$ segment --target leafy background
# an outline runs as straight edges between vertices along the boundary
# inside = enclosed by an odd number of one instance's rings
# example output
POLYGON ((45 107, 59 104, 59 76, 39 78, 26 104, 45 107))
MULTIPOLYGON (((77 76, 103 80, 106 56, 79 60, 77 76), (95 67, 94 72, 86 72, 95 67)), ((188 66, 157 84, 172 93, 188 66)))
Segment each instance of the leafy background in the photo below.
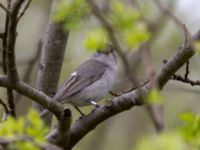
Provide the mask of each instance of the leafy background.
MULTIPOLYGON (((160 140, 160 142, 156 142, 159 150, 159 143, 162 142, 169 146, 168 150, 170 150, 170 139, 175 141, 175 145, 179 145, 181 147, 174 148, 174 142, 172 148, 177 149, 183 149, 185 137, 181 133, 177 133, 180 127, 184 125, 183 121, 180 121, 180 115, 184 112, 193 112, 197 114, 199 113, 199 87, 193 87, 174 81, 170 81, 161 93, 163 99, 164 105, 166 129, 169 133, 164 134, 156 140, 155 131, 147 111, 144 107, 136 107, 111 118, 103 123, 90 133, 73 149, 78 150, 84 150, 93 149, 106 150, 112 149, 121 150, 134 150, 137 146, 139 150, 143 150, 156 141, 160 140), (138 142, 140 143, 138 147, 138 142)), ((37 50, 38 42, 43 38, 49 15, 51 0, 39 1, 41 0, 34 0, 19 24, 17 43, 16 47, 17 61, 21 78, 28 66, 27 61, 34 56, 37 50)), ((75 29, 71 31, 66 50, 64 63, 60 80, 60 84, 68 77, 71 71, 85 60, 91 55, 92 51, 88 51, 87 48, 93 48, 90 42, 88 45, 84 42, 89 33, 94 30, 99 26, 99 22, 94 17, 90 17, 87 21, 81 22, 75 29)), ((183 41, 183 35, 171 19, 169 19, 159 33, 151 48, 157 71, 163 65, 162 60, 169 58, 183 41)), ((175 13, 187 26, 191 33, 195 33, 199 28, 199 12, 200 2, 193 0, 176 0, 175 13)), ((140 4, 149 12, 143 14, 147 15, 152 21, 161 13, 149 0, 140 0, 140 4)), ((200 72, 198 68, 200 62, 198 54, 191 61, 190 71, 191 71, 190 77, 195 80, 199 80, 200 72)), ((31 103, 27 98, 23 97, 17 104, 17 112, 19 115, 23 115, 28 112, 29 107, 31 103)), ((37 65, 32 69, 30 84, 35 87, 37 70, 37 65)), ((4 19, 4 13, 0 8, 0 31, 3 31, 4 19)), ((74 121, 80 116, 70 105, 65 105, 73 110, 74 121)), ((0 97, 5 100, 6 97, 5 92, 2 87, 0 90, 0 97)), ((138 74, 145 78, 144 70, 142 68, 138 70, 138 74)), ((81 109, 85 112, 88 112, 93 108, 90 106, 81 109)), ((194 120, 198 120, 198 116, 194 116, 194 120)), ((184 69, 181 69, 178 73, 182 73, 184 69)), ((188 118, 192 118, 193 114, 190 114, 188 118)), ((5 0, 0 0, 1 2, 5 3, 5 0)), ((74 26, 73 21, 70 27, 74 26)), ((195 134, 199 134, 197 129, 195 134)), ((189 137, 189 133, 184 133, 189 137)), ((183 132, 187 132, 186 128, 183 132)), ((185 119, 187 123, 189 121, 185 119)))

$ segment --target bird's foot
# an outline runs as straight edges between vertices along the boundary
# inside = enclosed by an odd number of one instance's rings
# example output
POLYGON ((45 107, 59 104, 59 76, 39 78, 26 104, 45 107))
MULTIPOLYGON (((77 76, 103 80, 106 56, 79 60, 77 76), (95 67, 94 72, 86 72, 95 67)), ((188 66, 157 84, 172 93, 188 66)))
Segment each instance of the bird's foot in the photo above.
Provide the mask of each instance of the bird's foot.
POLYGON ((81 115, 79 119, 82 119, 80 118, 85 116, 85 115, 77 106, 73 105, 74 107, 81 115))

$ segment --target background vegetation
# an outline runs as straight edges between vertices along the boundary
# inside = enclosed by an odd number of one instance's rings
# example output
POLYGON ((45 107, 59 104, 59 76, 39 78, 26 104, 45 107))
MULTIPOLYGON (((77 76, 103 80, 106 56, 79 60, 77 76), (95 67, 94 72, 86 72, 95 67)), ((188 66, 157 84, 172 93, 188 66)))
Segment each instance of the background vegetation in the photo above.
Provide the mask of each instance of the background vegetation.
MULTIPOLYGON (((158 136, 148 110, 145 106, 140 107, 136 107, 112 117, 102 123, 79 142, 74 148, 76 150, 88 150, 93 149, 98 150, 107 150, 111 149, 122 150, 131 150, 135 149, 142 150, 151 149, 149 150, 163 149, 170 150, 174 149, 178 150, 189 149, 199 149, 199 115, 199 86, 192 86, 179 81, 170 80, 161 92, 155 94, 157 98, 162 100, 163 114, 162 118, 164 121, 164 133, 158 136)), ((163 60, 166 60, 173 55, 179 46, 184 42, 185 36, 181 26, 167 13, 163 13, 163 8, 159 8, 155 1, 142 0, 138 1, 132 0, 111 1, 110 8, 107 8, 108 2, 102 0, 97 2, 98 6, 106 13, 107 9, 111 9, 112 13, 107 16, 118 32, 118 39, 122 44, 126 54, 138 66, 134 72, 139 82, 149 79, 148 68, 141 57, 141 53, 138 49, 143 42, 150 40, 151 44, 150 48, 153 65, 153 69, 157 72, 163 67, 163 60)), ((59 85, 62 84, 72 71, 85 60, 88 59, 95 49, 101 47, 108 38, 108 36, 99 20, 93 16, 89 14, 90 8, 84 5, 85 1, 81 0, 75 0, 73 6, 62 1, 56 8, 56 13, 51 17, 55 22, 65 21, 64 25, 65 29, 70 31, 60 78, 59 85), (78 12, 74 16, 74 10, 78 12)), ((40 44, 43 40, 51 8, 51 0, 40 1, 38 0, 33 0, 18 24, 17 32, 16 51, 16 62, 20 78, 30 85, 36 87, 36 81, 38 69, 39 55, 41 53, 40 44)), ((172 1, 168 0, 161 3, 168 8, 186 27, 192 36, 199 30, 199 17, 198 7, 200 7, 200 3, 194 0, 189 1, 181 0, 172 1)), ((28 98, 14 92, 15 97, 16 111, 18 117, 26 115, 30 110, 32 101, 28 98)), ((198 53, 190 59, 190 70, 189 78, 195 81, 199 80, 200 72, 198 68, 200 62, 198 53)), ((125 80, 126 78, 121 60, 118 67, 121 69, 114 91, 118 92, 130 87, 125 80)), ((3 9, 0 9, 0 31, 3 32, 5 23, 5 13, 3 9)), ((1 87, 0 92, 0 98, 6 103, 7 94, 5 88, 1 87)), ((77 120, 80 116, 69 104, 65 105, 72 110, 73 120, 77 120)), ((2 131, 10 131, 12 127, 7 127, 2 124, 0 131, 1 136, 8 134, 2 131)), ((44 125, 37 118, 34 133, 44 125), (37 124, 42 124, 38 129, 37 124)), ((80 108, 87 114, 93 109, 93 105, 88 107, 80 108)), ((185 74, 185 67, 182 67, 176 74, 185 74)), ((1 3, 6 5, 6 0, 0 0, 1 3)), ((37 116, 34 111, 29 114, 37 116)), ((108 95, 105 100, 113 96, 108 95)), ((1 115, 5 111, 1 108, 1 115)), ((100 101, 102 105, 106 101, 100 101)), ((20 126, 17 130, 24 127, 20 126)), ((8 119, 7 124, 11 121, 8 119)), ((47 130, 44 126, 45 132, 47 130)), ((2 75, 3 71, 1 67, 2 75)))

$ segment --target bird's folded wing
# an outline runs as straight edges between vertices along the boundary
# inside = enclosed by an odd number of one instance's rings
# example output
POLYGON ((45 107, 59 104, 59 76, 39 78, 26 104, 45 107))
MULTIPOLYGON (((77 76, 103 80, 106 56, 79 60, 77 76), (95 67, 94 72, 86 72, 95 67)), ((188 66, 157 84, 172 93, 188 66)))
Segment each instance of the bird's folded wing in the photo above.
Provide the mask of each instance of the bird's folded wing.
POLYGON ((90 59, 81 65, 69 78, 61 87, 56 94, 53 99, 58 101, 66 98, 73 95, 78 92, 90 85, 96 81, 101 78, 105 71, 107 67, 106 65, 98 61, 90 59))

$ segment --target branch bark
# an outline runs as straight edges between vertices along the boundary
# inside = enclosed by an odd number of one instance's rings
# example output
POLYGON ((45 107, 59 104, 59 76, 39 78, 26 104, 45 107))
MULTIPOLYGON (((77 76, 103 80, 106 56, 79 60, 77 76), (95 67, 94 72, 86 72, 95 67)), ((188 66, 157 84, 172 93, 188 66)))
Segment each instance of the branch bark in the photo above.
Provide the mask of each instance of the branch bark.
MULTIPOLYGON (((54 0, 52 4, 51 13, 51 17, 50 15, 49 21, 44 39, 44 42, 42 50, 42 55, 40 61, 38 74, 37 79, 37 89, 44 92, 45 93, 49 96, 51 97, 55 94, 58 84, 60 74, 64 58, 64 55, 68 37, 69 33, 64 31, 62 23, 53 22, 51 19, 52 15, 54 12, 55 7, 57 3, 57 0, 54 0)), ((52 115, 48 115, 44 120, 48 126, 51 125, 52 115)), ((40 111, 44 110, 43 109, 42 107, 36 104, 33 104, 33 107, 40 111)))
POLYGON ((17 30, 17 19, 19 11, 20 8, 22 4, 25 0, 16 0, 18 1, 14 1, 11 5, 10 13, 9 16, 8 27, 6 51, 7 53, 7 63, 8 77, 11 83, 12 82, 17 82, 19 79, 17 70, 16 66, 15 55, 15 45, 17 33, 16 28, 17 30))
POLYGON ((15 83, 10 82, 9 78, 5 76, 0 76, 0 86, 10 88, 16 91, 21 94, 30 98, 34 101, 38 103, 44 107, 45 108, 52 112, 58 118, 63 115, 64 110, 62 105, 55 101, 52 101, 51 98, 42 92, 37 90, 38 89, 33 88, 27 84, 21 81, 19 81, 15 83))

